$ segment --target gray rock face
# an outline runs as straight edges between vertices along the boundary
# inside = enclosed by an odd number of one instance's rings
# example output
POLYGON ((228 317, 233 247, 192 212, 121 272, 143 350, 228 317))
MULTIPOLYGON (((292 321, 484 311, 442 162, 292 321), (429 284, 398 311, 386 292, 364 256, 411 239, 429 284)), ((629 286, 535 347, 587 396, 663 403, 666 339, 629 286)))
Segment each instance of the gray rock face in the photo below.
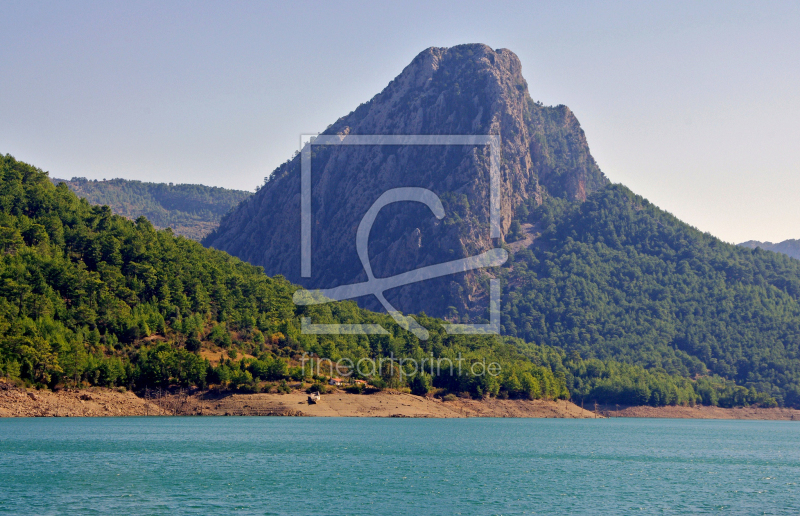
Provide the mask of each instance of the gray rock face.
MULTIPOLYGON (((222 220, 220 227, 203 242, 264 268, 268 275, 282 274, 292 281, 308 287, 324 288, 367 280, 355 251, 355 236, 359 221, 375 200, 388 189, 409 186, 428 188, 441 198, 447 216, 439 221, 420 203, 399 203, 384 207, 374 225, 370 240, 370 258, 376 277, 384 277, 420 267, 476 254, 498 244, 489 238, 489 149, 485 146, 313 146, 312 154, 312 278, 300 278, 300 156, 296 156, 277 169, 259 192, 222 220)), ((484 45, 475 44, 446 48, 429 48, 418 55, 380 94, 328 127, 324 135, 498 135, 501 140, 501 229, 506 235, 518 205, 531 197, 540 202, 544 195, 581 200, 608 182, 593 159, 577 119, 566 106, 545 107, 530 98, 517 55, 506 49, 494 50, 484 45)), ((485 290, 480 278, 492 274, 490 270, 445 277, 388 291, 387 299, 407 314, 421 311, 442 316, 451 305, 461 311, 480 302, 485 290)), ((358 300, 364 306, 375 308, 374 299, 358 300)))

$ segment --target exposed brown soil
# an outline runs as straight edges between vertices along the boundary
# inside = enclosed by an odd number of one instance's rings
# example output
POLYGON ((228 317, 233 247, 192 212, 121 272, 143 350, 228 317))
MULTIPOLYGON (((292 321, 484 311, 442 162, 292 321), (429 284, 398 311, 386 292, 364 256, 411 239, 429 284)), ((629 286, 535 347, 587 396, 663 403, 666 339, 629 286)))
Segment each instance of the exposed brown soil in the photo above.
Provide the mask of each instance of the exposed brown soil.
POLYGON ((19 388, 11 384, 0 382, 0 417, 40 417, 45 416, 78 417, 151 415, 162 415, 168 412, 156 404, 143 399, 130 392, 120 392, 108 389, 66 390, 55 392, 19 388))
POLYGON ((529 248, 540 234, 541 228, 530 223, 521 223, 522 235, 522 239, 507 244, 512 253, 515 253, 523 249, 529 248))
POLYGON ((445 402, 435 398, 427 398, 399 392, 386 391, 369 394, 351 394, 339 391, 323 395, 321 401, 315 404, 309 404, 305 392, 294 391, 289 394, 222 394, 207 393, 188 396, 180 409, 186 413, 208 415, 281 415, 337 417, 417 417, 438 418, 493 417, 583 418, 596 416, 592 413, 584 410, 569 402, 536 400, 531 401, 515 400, 473 400, 461 399, 445 402))
POLYGON ((675 406, 656 407, 644 406, 622 407, 618 409, 604 406, 599 408, 599 413, 607 417, 663 418, 719 419, 762 420, 795 420, 800 421, 800 410, 784 408, 761 408, 755 407, 733 408, 726 408, 707 406, 697 406, 693 407, 675 406))
MULTIPOLYGON (((210 364, 214 366, 218 365, 222 360, 231 358, 229 354, 225 350, 221 350, 217 349, 216 351, 208 349, 204 349, 199 352, 199 356, 204 359, 209 360, 210 364)), ((240 353, 237 357, 244 358, 258 358, 254 356, 246 353, 240 353)), ((209 345, 206 341, 205 345, 209 345)))
POLYGON ((630 407, 600 406, 597 414, 566 401, 488 399, 484 400, 458 399, 446 402, 439 399, 416 396, 402 392, 386 391, 369 394, 349 394, 339 390, 323 395, 319 403, 309 405, 307 393, 295 390, 288 394, 267 393, 251 394, 237 394, 226 392, 201 392, 154 395, 149 399, 140 398, 133 393, 101 388, 52 392, 21 388, 10 384, 0 382, 0 417, 40 417, 44 416, 77 417, 171 415, 311 416, 326 417, 415 417, 438 418, 488 417, 539 418, 649 417, 654 418, 800 420, 800 410, 775 408, 771 409, 753 407, 730 409, 703 406, 691 407, 652 407, 644 406, 630 407))
POLYGON ((154 396, 148 401, 129 392, 121 393, 111 389, 64 390, 55 392, 24 389, 0 382, 0 417, 29 417, 52 416, 72 417, 148 415, 220 415, 279 416, 366 417, 429 417, 437 418, 492 417, 577 418, 597 417, 592 413, 566 401, 522 400, 478 400, 460 399, 446 402, 433 398, 420 397, 405 393, 389 391, 358 395, 337 391, 323 395, 319 403, 309 405, 307 393, 297 390, 287 394, 242 394, 207 392, 154 396))

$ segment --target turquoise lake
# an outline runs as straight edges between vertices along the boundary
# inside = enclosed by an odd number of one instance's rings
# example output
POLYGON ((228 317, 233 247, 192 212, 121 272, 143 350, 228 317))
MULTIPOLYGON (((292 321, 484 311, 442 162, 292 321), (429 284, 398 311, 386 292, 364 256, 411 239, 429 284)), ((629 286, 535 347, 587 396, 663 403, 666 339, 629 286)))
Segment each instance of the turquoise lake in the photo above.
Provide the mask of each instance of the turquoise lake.
POLYGON ((454 420, 410 419, 205 417, 198 418, 0 419, 0 514, 199 514, 290 514, 294 515, 409 514, 678 514, 699 513, 754 514, 800 514, 800 423, 784 422, 641 419, 574 420, 556 419, 472 419, 454 420))

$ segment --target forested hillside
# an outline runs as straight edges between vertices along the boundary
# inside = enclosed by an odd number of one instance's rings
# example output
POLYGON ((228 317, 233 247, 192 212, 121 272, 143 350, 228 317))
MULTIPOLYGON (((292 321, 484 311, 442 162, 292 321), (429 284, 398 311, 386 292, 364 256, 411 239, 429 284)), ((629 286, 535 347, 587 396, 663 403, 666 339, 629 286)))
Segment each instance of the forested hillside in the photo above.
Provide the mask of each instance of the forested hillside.
MULTIPOLYGON (((281 278, 268 278, 262 269, 169 232, 156 230, 143 216, 133 222, 111 213, 107 206, 93 206, 75 196, 63 183, 55 187, 44 173, 9 156, 3 157, 0 199, 0 372, 46 386, 81 383, 130 387, 219 384, 256 390, 259 381, 311 377, 311 367, 301 371, 298 360, 303 351, 334 360, 372 356, 418 357, 463 355, 467 364, 485 359, 499 361, 507 372, 522 382, 516 395, 525 391, 532 396, 567 397, 565 379, 519 355, 513 346, 489 338, 448 337, 434 319, 426 322, 434 327, 432 339, 422 342, 392 323, 391 317, 361 310, 353 303, 339 303, 310 308, 295 308, 291 296, 296 288, 281 278), (376 337, 300 335, 300 315, 312 317, 315 322, 381 323, 394 333, 376 337), (198 353, 208 349, 225 350, 228 358, 215 368, 198 353), (254 358, 234 360, 244 354, 254 358)), ((437 376, 435 385, 456 392, 499 392, 499 380, 472 375, 466 368, 461 375, 437 376)), ((394 368, 395 377, 380 371, 372 383, 399 387, 408 383, 425 392, 432 382, 428 375, 405 381, 394 368)))
POLYGON ((690 380, 656 368, 649 370, 608 360, 585 359, 552 346, 490 336, 450 336, 443 331, 441 321, 420 314, 416 319, 430 330, 431 338, 424 342, 395 325, 388 315, 371 313, 349 302, 297 308, 291 301, 295 287, 280 277, 268 278, 262 269, 164 230, 158 231, 142 216, 134 222, 113 214, 107 206, 94 206, 74 195, 64 184, 54 185, 44 172, 5 155, 0 163, 0 376, 44 387, 83 385, 122 386, 129 388, 193 386, 204 388, 210 385, 251 392, 285 387, 285 380, 323 381, 301 357, 305 353, 334 360, 387 357, 417 359, 463 357, 464 367, 460 373, 444 368, 431 374, 410 370, 408 364, 381 368, 365 376, 375 388, 408 388, 419 395, 431 391, 475 396, 567 398, 622 403, 676 404, 775 405, 775 399, 717 376, 690 380), (389 335, 302 335, 299 330, 301 315, 320 323, 379 323, 389 330, 389 335), (499 376, 483 374, 470 366, 483 361, 500 363, 499 376), (224 355, 212 365, 208 355, 222 351, 224 355))
POLYGON ((54 183, 64 182, 74 193, 95 205, 108 205, 113 212, 133 220, 141 216, 146 217, 157 229, 170 228, 177 234, 199 241, 218 226, 221 218, 243 200, 251 196, 250 192, 213 187, 196 184, 179 184, 151 183, 131 180, 117 179, 98 181, 75 177, 71 180, 53 179, 54 183))
POLYGON ((505 296, 502 313, 504 333, 528 340, 578 352, 584 357, 610 358, 651 368, 660 367, 673 374, 690 376, 714 373, 770 393, 786 403, 797 405, 800 401, 800 261, 775 253, 732 246, 689 226, 621 186, 612 185, 592 195, 582 204, 549 198, 543 205, 520 209, 519 221, 533 223, 532 233, 540 234, 529 248, 516 252, 504 268, 505 296))

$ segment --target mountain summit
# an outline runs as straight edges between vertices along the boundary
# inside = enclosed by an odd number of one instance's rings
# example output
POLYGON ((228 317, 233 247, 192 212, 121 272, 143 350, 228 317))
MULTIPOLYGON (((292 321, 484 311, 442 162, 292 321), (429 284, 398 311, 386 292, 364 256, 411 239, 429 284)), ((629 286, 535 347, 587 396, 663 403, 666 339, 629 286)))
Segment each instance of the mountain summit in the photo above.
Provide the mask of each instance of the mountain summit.
MULTIPOLYGON (((267 274, 281 274, 308 287, 326 288, 366 281, 355 243, 359 223, 376 200, 389 188, 420 187, 432 190, 442 201, 445 216, 439 220, 421 203, 407 202, 386 205, 375 219, 369 240, 369 262, 377 279, 470 256, 504 244, 511 253, 503 266, 446 276, 386 291, 386 299, 400 311, 443 316, 453 322, 486 322, 490 277, 501 286, 500 333, 564 349, 576 359, 616 360, 687 377, 716 375, 735 381, 743 389, 770 393, 781 404, 800 406, 800 262, 778 254, 729 245, 678 220, 621 185, 610 185, 594 161, 576 117, 565 106, 545 107, 530 98, 516 55, 477 44, 433 49, 422 52, 384 91, 329 127, 326 135, 496 135, 500 140, 500 241, 489 238, 490 155, 487 146, 417 146, 311 145, 312 276, 301 279, 301 159, 296 157, 277 169, 261 190, 226 217, 205 243, 265 267, 267 274)), ((641 398, 669 404, 676 397, 641 379, 625 387, 641 392, 641 398)), ((370 295, 362 297, 362 307, 379 308, 370 295)), ((576 396, 589 392, 577 381, 576 396)), ((603 378, 592 365, 588 376, 603 378)))
MULTIPOLYGON (((498 244, 489 238, 489 153, 488 146, 319 146, 312 148, 312 278, 300 278, 300 217, 301 159, 298 155, 275 170, 258 193, 224 218, 219 228, 203 242, 265 268, 266 274, 278 274, 309 287, 331 287, 367 279, 356 254, 355 242, 358 223, 380 195, 392 188, 414 186, 432 190, 443 202, 446 217, 439 221, 420 203, 398 203, 381 209, 370 236, 370 260, 377 278, 476 254, 498 244)), ((574 114, 565 106, 547 107, 531 99, 518 57, 508 49, 494 50, 480 43, 446 48, 429 48, 419 54, 383 91, 327 128, 325 135, 491 135, 500 136, 500 223, 502 235, 509 234, 517 209, 531 199, 536 206, 546 197, 580 200, 609 183, 589 153, 588 143, 574 114)), ((486 293, 479 280, 485 273, 455 275, 397 289, 387 294, 402 311, 443 315, 447 307, 465 308, 486 293)))

